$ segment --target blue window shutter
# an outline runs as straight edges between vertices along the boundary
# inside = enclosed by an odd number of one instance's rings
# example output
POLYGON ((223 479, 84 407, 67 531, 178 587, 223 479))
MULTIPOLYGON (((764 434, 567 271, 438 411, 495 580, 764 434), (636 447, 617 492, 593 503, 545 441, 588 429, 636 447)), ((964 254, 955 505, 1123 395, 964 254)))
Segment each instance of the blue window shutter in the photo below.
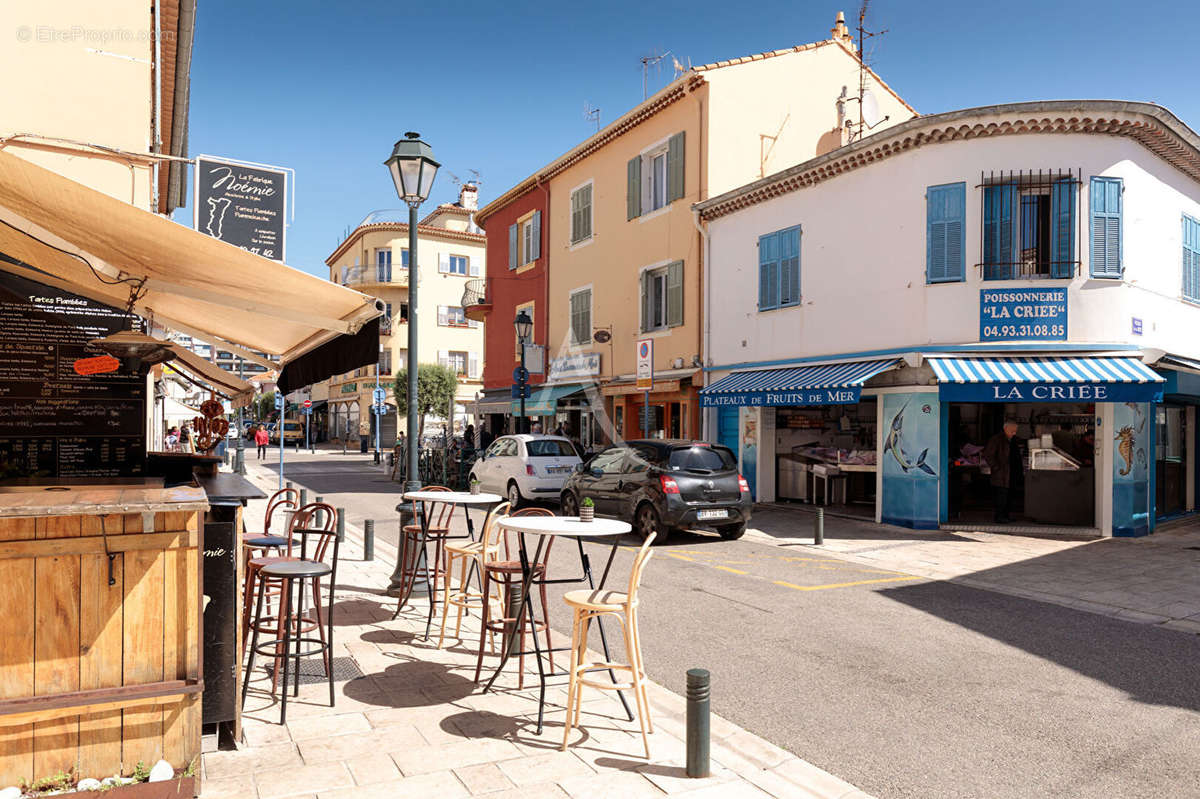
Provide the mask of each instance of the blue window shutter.
POLYGON ((1075 247, 1075 208, 1076 194, 1074 182, 1068 179, 1055 181, 1051 189, 1051 212, 1052 228, 1050 246, 1050 274, 1052 278, 1070 278, 1074 276, 1075 247))
POLYGON ((1101 177, 1092 177, 1090 189, 1090 269, 1092 277, 1105 278, 1120 278, 1122 274, 1122 182, 1121 178, 1101 177))
POLYGON ((511 270, 516 269, 518 265, 518 226, 514 224, 509 226, 509 251, 508 268, 511 270))
POLYGON ((801 298, 800 277, 800 251, 801 229, 797 227, 779 233, 780 261, 780 281, 779 304, 784 306, 798 304, 801 298))
POLYGON ((773 233, 759 237, 759 309, 764 310, 777 307, 779 303, 778 285, 779 277, 778 267, 779 263, 779 233, 773 233))
POLYGON ((541 211, 535 211, 531 221, 532 227, 532 248, 529 259, 530 261, 537 260, 540 256, 541 230, 541 211))
POLYGON ((963 240, 965 225, 965 183, 927 187, 927 282, 938 282, 961 281, 965 279, 965 258, 963 240))
POLYGON ((1185 215, 1182 218, 1182 293, 1185 298, 1195 301, 1200 302, 1200 221, 1185 215))

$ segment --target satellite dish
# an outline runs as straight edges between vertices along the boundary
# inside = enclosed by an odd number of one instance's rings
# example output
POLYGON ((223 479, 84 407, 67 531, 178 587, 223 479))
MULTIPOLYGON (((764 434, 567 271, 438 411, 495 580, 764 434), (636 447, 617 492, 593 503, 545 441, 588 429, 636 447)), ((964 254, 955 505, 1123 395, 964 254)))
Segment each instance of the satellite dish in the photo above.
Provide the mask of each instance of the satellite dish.
POLYGON ((596 331, 593 336, 594 341, 601 344, 609 342, 611 339, 611 333, 607 330, 600 329, 596 331))
POLYGON ((874 95, 870 90, 866 90, 863 94, 861 100, 861 106, 864 124, 870 129, 879 124, 881 120, 878 103, 874 95))

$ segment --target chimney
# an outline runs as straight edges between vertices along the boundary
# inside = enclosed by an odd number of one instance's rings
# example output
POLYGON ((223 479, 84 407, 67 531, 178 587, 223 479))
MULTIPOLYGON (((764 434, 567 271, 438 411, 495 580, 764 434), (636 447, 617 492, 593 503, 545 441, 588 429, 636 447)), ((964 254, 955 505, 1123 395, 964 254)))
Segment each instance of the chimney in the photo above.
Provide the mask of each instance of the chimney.
POLYGON ((856 50, 854 40, 845 23, 844 12, 838 11, 834 26, 831 30, 832 37, 835 41, 839 41, 850 48, 852 52, 856 50))
POLYGON ((471 181, 466 181, 461 187, 459 199, 459 205, 466 210, 473 211, 477 210, 478 190, 477 185, 471 181))

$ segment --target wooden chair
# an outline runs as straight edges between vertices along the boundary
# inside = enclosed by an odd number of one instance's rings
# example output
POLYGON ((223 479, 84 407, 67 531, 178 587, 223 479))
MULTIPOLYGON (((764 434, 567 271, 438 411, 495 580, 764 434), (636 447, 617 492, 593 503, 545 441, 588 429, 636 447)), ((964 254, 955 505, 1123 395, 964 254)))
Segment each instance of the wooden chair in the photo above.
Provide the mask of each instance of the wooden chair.
POLYGON ((652 553, 650 547, 656 535, 651 534, 643 543, 636 557, 631 572, 627 592, 585 589, 568 592, 563 599, 574 611, 567 708, 562 750, 566 751, 572 726, 579 726, 582 689, 585 685, 604 690, 632 690, 635 694, 640 725, 647 759, 651 757, 647 734, 653 731, 645 685, 646 680, 637 619, 638 593, 642 572, 652 553), (599 662, 586 662, 589 621, 604 615, 614 615, 621 624, 629 663, 599 662), (589 672, 613 670, 630 672, 630 682, 600 681, 588 679, 589 672))
MULTIPOLYGON (((424 548, 421 541, 422 530, 419 503, 414 500, 412 508, 414 522, 403 526, 401 531, 400 550, 401 575, 398 605, 392 619, 397 618, 405 605, 418 579, 425 579, 430 568, 434 571, 428 578, 432 586, 431 591, 436 594, 438 581, 443 577, 443 553, 455 506, 448 503, 432 502, 427 510, 429 522, 428 537, 436 543, 434 557, 427 560, 424 569, 419 565, 424 548)), ((420 490, 428 492, 450 492, 450 488, 442 486, 428 486, 420 490)), ((436 596, 430 596, 431 601, 436 602, 436 596)))
POLYGON ((450 605, 456 606, 456 619, 454 637, 459 639, 463 613, 472 607, 480 606, 491 599, 482 592, 476 593, 470 592, 469 583, 472 565, 475 569, 482 589, 483 571, 486 562, 499 560, 502 530, 497 522, 509 513, 509 502, 502 502, 489 512, 480 539, 473 542, 447 543, 445 547, 444 583, 442 609, 441 628, 437 648, 441 648, 444 641, 450 605), (452 574, 457 563, 460 571, 458 589, 453 591, 451 584, 452 574))
MULTIPOLYGON (((252 576, 256 577, 259 567, 252 566, 252 561, 258 557, 267 557, 271 554, 287 547, 290 541, 290 523, 283 535, 271 534, 276 514, 299 510, 299 489, 287 487, 274 492, 268 501, 261 533, 247 534, 243 537, 243 552, 244 558, 243 571, 244 587, 242 617, 242 645, 244 650, 249 634, 248 625, 253 607, 254 597, 254 585, 252 576)), ((266 595, 267 608, 272 607, 272 603, 278 598, 277 585, 273 585, 266 595)))
MULTIPOLYGON (((523 576, 520 559, 515 559, 506 531, 503 536, 505 560, 484 561, 482 595, 488 597, 494 584, 499 593, 501 614, 498 618, 492 618, 491 603, 484 601, 475 682, 479 681, 482 665, 485 637, 500 631, 502 635, 502 650, 507 651, 509 635, 518 635, 518 687, 523 689, 525 652, 525 637, 530 627, 527 613, 518 619, 510 615, 517 612, 518 608, 505 606, 518 597, 523 576)), ((546 588, 543 583, 540 588, 543 610, 543 619, 534 621, 533 632, 545 631, 551 672, 554 670, 546 588)), ((538 561, 531 564, 531 578, 543 579, 547 573, 548 561, 554 538, 547 535, 538 561)), ((510 514, 509 518, 525 516, 555 516, 552 512, 543 508, 526 508, 510 514)))

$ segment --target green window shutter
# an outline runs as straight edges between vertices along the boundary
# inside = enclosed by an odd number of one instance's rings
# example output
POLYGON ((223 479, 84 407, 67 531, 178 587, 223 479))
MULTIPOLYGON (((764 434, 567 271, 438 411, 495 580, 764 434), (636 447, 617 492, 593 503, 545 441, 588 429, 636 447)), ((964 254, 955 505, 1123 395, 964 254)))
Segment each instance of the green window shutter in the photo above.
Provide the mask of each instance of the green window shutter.
POLYGON ((627 163, 627 219, 631 220, 641 215, 641 156, 636 156, 627 163))
POLYGON ((582 190, 578 190, 571 195, 571 234, 570 241, 573 244, 581 240, 581 217, 580 213, 581 197, 582 190))
POLYGON ((683 261, 677 261, 668 265, 667 270, 667 323, 669 327, 679 326, 683 324, 683 261))
POLYGON ((684 150, 685 134, 681 131, 670 138, 668 145, 668 158, 667 162, 668 180, 668 192, 667 201, 672 202, 683 197, 685 185, 684 177, 685 163, 685 155, 684 150))
POLYGON ((580 190, 580 235, 578 239, 581 241, 590 238, 592 234, 592 196, 593 186, 589 185, 580 190))
POLYGON ((641 275, 642 310, 641 331, 646 333, 650 328, 652 321, 652 270, 644 270, 641 275))
POLYGON ((541 211, 535 211, 530 224, 532 225, 532 240, 531 251, 529 257, 529 261, 534 261, 540 258, 541 226, 541 211))
POLYGON ((508 268, 511 270, 515 269, 518 265, 518 226, 514 224, 509 226, 509 251, 508 268))

